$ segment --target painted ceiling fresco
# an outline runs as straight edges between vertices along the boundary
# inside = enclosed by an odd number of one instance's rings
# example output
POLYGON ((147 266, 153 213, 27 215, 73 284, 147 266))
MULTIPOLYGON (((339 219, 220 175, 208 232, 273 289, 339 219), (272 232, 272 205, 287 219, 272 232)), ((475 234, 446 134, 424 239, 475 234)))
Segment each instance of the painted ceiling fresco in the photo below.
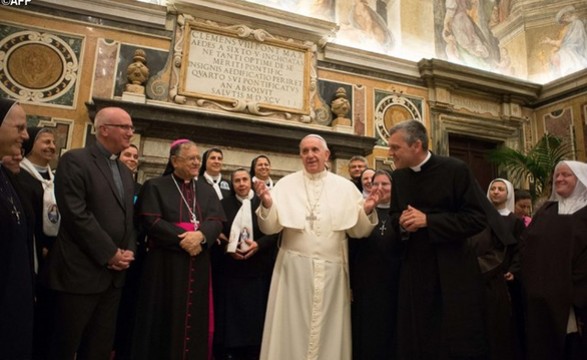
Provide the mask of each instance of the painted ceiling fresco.
POLYGON ((425 58, 438 58, 461 64, 539 83, 545 83, 587 67, 587 2, 583 0, 578 1, 550 0, 408 0, 247 0, 253 2, 280 9, 336 22, 340 27, 334 42, 415 61, 425 58), (407 14, 400 18, 400 14, 407 14))
MULTIPOLYGON (((587 0, 245 0, 255 3, 295 13, 337 22, 339 29, 333 42, 409 60, 418 61, 424 58, 437 58, 538 83, 546 83, 580 70, 587 68, 587 0)), ((164 4, 165 0, 146 0, 164 4)))

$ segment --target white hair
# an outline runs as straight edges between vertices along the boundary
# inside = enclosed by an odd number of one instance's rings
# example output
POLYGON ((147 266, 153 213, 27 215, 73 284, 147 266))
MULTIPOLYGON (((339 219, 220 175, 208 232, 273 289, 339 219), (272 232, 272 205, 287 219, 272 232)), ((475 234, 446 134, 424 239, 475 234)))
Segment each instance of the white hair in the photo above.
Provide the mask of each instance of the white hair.
POLYGON ((326 140, 321 136, 317 134, 309 134, 302 138, 302 139, 299 146, 301 151, 301 144, 305 139, 310 138, 314 138, 319 140, 322 145, 324 150, 329 151, 329 149, 326 140))

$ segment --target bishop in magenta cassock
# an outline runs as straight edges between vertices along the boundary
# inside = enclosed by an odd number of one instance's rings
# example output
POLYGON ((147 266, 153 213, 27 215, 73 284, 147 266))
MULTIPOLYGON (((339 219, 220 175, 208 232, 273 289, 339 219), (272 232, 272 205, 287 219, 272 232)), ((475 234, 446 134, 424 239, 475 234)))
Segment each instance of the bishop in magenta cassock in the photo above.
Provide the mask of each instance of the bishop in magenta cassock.
POLYGON ((195 181, 199 159, 197 146, 189 140, 176 140, 171 147, 169 165, 163 176, 149 180, 143 185, 137 201, 138 215, 146 230, 149 250, 146 257, 141 281, 133 346, 133 356, 137 359, 189 359, 210 360, 213 325, 210 285, 210 266, 209 247, 213 246, 222 229, 224 214, 220 201, 211 186, 195 181))

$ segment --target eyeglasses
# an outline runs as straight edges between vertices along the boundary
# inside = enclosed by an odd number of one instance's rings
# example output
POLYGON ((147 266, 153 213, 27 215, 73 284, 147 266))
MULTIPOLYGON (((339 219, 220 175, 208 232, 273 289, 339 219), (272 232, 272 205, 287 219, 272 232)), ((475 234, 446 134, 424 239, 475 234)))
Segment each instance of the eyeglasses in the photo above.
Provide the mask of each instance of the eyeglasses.
POLYGON ((195 163, 195 162, 200 163, 201 161, 201 157, 199 156, 185 157, 176 155, 175 157, 188 162, 195 163))
POLYGON ((102 124, 102 126, 111 126, 119 128, 125 131, 134 131, 135 129, 136 128, 132 125, 120 124, 102 124))

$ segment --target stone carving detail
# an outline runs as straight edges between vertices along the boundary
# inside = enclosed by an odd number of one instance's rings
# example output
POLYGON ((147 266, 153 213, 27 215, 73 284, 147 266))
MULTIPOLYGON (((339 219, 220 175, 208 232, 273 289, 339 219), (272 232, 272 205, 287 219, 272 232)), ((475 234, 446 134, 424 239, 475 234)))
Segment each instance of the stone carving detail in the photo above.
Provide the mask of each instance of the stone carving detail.
POLYGON ((137 94, 145 94, 145 88, 143 85, 147 80, 149 76, 149 70, 145 63, 147 63, 145 51, 141 49, 137 49, 134 54, 133 61, 127 68, 127 78, 128 82, 125 87, 125 91, 137 94))
POLYGON ((500 117, 500 104, 494 103, 490 101, 468 97, 455 95, 452 98, 455 109, 464 109, 477 114, 490 114, 496 117, 500 117))
POLYGON ((0 88, 10 96, 19 100, 73 106, 75 94, 73 90, 79 77, 79 64, 77 52, 72 46, 81 47, 82 42, 80 38, 69 38, 71 44, 54 34, 32 31, 20 31, 11 34, 0 40, 0 88))
POLYGON ((166 101, 168 100, 169 92, 170 88, 169 87, 170 82, 173 58, 173 53, 169 51, 166 63, 163 68, 156 74, 150 77, 147 82, 145 90, 148 98, 153 100, 166 101))
POLYGON ((175 42, 173 56, 173 66, 172 81, 169 93, 171 99, 176 103, 181 104, 185 104, 187 100, 186 97, 178 94, 180 77, 180 71, 183 54, 183 45, 185 33, 185 28, 186 16, 189 20, 194 18, 190 16, 178 15, 177 20, 177 26, 175 42))
POLYGON ((330 111, 326 105, 319 101, 317 87, 316 52, 317 45, 312 42, 296 40, 273 35, 263 29, 253 29, 243 24, 231 25, 222 25, 209 20, 198 19, 186 14, 180 14, 177 18, 178 23, 173 56, 173 70, 171 78, 169 96, 176 103, 200 107, 212 110, 243 113, 270 118, 328 125, 331 119, 330 111), (257 67, 265 66, 269 71, 257 77, 249 77, 255 70, 249 70, 245 58, 251 59, 257 67), (276 52, 293 54, 295 65, 279 62, 276 52), (283 91, 287 87, 295 89, 294 96, 290 97, 283 91), (269 51, 264 58, 259 57, 263 49, 269 51), (212 58, 208 58, 212 53, 216 54, 212 58), (203 45, 206 40, 210 46, 203 45))
POLYGON ((336 90, 336 97, 331 103, 331 108, 333 113, 337 116, 334 121, 334 125, 340 125, 351 126, 351 120, 345 116, 350 112, 350 103, 347 98, 346 90, 342 86, 336 90))
POLYGON ((413 119, 423 121, 423 117, 416 104, 411 100, 402 94, 396 94, 398 93, 384 97, 375 106, 375 123, 376 133, 378 136, 378 140, 377 145, 386 146, 389 135, 388 130, 394 125, 404 120, 413 119))

